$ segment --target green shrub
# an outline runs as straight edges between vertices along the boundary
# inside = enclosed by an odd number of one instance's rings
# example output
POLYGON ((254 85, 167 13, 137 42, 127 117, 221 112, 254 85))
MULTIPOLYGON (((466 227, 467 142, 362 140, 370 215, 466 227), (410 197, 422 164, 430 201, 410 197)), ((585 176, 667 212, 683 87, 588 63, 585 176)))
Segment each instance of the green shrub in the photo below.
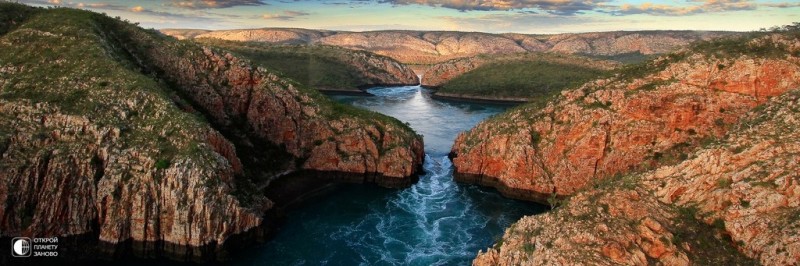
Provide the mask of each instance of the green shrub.
POLYGON ((523 244, 523 251, 528 254, 532 254, 535 250, 536 248, 534 243, 531 243, 527 242, 523 244))
POLYGON ((167 159, 159 159, 155 164, 155 168, 160 170, 167 169, 170 165, 170 161, 167 159))

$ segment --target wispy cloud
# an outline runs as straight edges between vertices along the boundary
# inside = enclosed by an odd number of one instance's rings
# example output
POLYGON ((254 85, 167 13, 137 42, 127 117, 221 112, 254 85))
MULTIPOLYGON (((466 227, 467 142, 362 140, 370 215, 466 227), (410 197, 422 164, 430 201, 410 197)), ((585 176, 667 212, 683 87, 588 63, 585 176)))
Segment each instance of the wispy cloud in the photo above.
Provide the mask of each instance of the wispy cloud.
POLYGON ((609 0, 385 0, 385 2, 397 5, 409 5, 413 4, 420 5, 425 5, 455 9, 463 11, 475 11, 512 10, 533 8, 545 11, 552 14, 565 15, 572 15, 583 12, 596 9, 609 0))
POLYGON ((770 3, 762 4, 767 7, 780 8, 787 8, 800 7, 800 3, 793 3, 784 2, 780 3, 770 3))
POLYGON ((171 5, 177 7, 191 9, 203 9, 226 8, 238 6, 256 6, 269 5, 261 0, 173 0, 171 5))
POLYGON ((105 3, 88 3, 57 0, 24 0, 20 2, 31 4, 47 6, 57 6, 75 8, 86 9, 100 12, 104 12, 108 11, 117 14, 122 14, 126 12, 134 13, 158 18, 164 20, 168 20, 176 22, 181 21, 192 21, 203 20, 207 22, 219 22, 219 20, 211 16, 212 14, 202 11, 194 11, 195 14, 174 13, 172 12, 152 10, 139 5, 133 7, 129 6, 105 3))
POLYGON ((128 7, 126 6, 104 3, 88 3, 67 1, 57 0, 22 0, 21 3, 33 4, 43 6, 57 6, 77 8, 86 8, 103 9, 101 8, 110 9, 125 9, 128 7))
POLYGON ((299 11, 284 11, 280 13, 271 13, 262 15, 261 18, 269 20, 278 20, 289 21, 299 17, 306 16, 310 15, 310 13, 299 11))
POLYGON ((623 4, 617 9, 608 12, 614 15, 621 15, 644 14, 666 16, 678 16, 691 15, 705 13, 713 13, 730 11, 749 10, 753 10, 757 8, 757 4, 750 0, 691 0, 692 5, 684 6, 680 6, 661 4, 655 4, 647 2, 639 5, 623 4))
POLYGON ((404 29, 488 31, 493 32, 525 32, 546 33, 587 31, 655 29, 748 30, 786 24, 796 20, 800 4, 799 0, 157 0, 126 1, 120 0, 18 0, 24 3, 39 6, 58 6, 87 9, 139 22, 146 27, 168 28, 185 27, 219 29, 272 26, 351 30, 404 29), (745 16, 750 19, 731 19, 735 16, 745 16))
MULTIPOLYGON (((526 32, 533 28, 538 29, 549 29, 547 30, 541 30, 541 33, 553 33, 564 32, 565 29, 581 25, 603 26, 606 22, 599 18, 580 16, 562 16, 550 14, 543 14, 516 12, 515 13, 489 14, 473 17, 444 16, 440 18, 444 20, 450 25, 450 30, 465 31, 498 32, 526 32)), ((590 27, 584 27, 581 31, 594 30, 590 27)))

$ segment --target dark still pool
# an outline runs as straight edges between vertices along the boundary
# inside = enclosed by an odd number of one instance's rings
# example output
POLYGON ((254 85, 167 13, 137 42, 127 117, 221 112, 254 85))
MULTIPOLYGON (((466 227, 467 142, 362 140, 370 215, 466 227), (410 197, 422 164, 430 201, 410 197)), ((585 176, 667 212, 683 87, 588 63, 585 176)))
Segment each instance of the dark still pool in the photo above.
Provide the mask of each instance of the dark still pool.
POLYGON ((376 88, 367 91, 375 96, 331 96, 336 100, 385 114, 410 124, 415 131, 424 136, 426 155, 424 167, 425 173, 414 186, 404 189, 386 189, 371 185, 346 185, 332 193, 315 199, 289 211, 285 222, 274 238, 266 243, 241 252, 235 262, 242 265, 468 265, 480 249, 484 249, 501 237, 505 228, 524 215, 539 213, 545 210, 541 205, 502 198, 496 191, 476 186, 456 183, 452 176, 453 168, 447 154, 457 134, 472 127, 482 120, 506 109, 502 106, 446 102, 432 99, 429 91, 417 86, 404 87, 376 88))

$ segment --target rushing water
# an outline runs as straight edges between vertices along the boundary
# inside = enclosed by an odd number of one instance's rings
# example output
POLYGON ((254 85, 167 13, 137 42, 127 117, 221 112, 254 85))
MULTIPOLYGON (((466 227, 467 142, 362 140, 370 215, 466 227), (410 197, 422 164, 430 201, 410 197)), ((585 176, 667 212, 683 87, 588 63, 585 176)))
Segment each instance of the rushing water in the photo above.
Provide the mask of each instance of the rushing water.
POLYGON ((284 225, 273 240, 243 252, 235 263, 243 265, 467 265, 478 251, 489 246, 502 235, 504 229, 522 216, 542 212, 544 208, 534 204, 503 198, 494 190, 454 182, 452 175, 453 167, 447 155, 457 134, 472 127, 484 119, 505 109, 501 106, 445 102, 432 99, 429 91, 418 86, 375 88, 367 91, 375 96, 332 96, 336 100, 389 115, 410 124, 413 129, 424 136, 426 156, 424 166, 425 173, 414 186, 404 189, 386 189, 371 185, 347 185, 331 194, 317 198, 290 211, 284 225))

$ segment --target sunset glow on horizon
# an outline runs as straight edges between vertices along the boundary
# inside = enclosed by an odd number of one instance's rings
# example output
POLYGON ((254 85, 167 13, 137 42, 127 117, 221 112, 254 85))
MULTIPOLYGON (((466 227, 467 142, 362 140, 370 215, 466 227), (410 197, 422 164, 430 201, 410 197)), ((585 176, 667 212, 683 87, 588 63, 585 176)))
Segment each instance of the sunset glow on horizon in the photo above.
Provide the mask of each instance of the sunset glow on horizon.
POLYGON ((320 0, 316 1, 270 0, 211 0, 139 1, 103 0, 98 1, 36 0, 17 1, 36 6, 58 6, 86 9, 124 18, 139 23, 144 27, 152 28, 233 29, 275 27, 284 27, 352 31, 389 30, 393 29, 421 30, 474 31, 497 33, 509 32, 542 34, 629 30, 698 30, 751 31, 800 21, 800 2, 784 0, 660 0, 650 1, 628 0, 524 0, 518 1, 502 0, 498 1, 466 0, 320 0))

